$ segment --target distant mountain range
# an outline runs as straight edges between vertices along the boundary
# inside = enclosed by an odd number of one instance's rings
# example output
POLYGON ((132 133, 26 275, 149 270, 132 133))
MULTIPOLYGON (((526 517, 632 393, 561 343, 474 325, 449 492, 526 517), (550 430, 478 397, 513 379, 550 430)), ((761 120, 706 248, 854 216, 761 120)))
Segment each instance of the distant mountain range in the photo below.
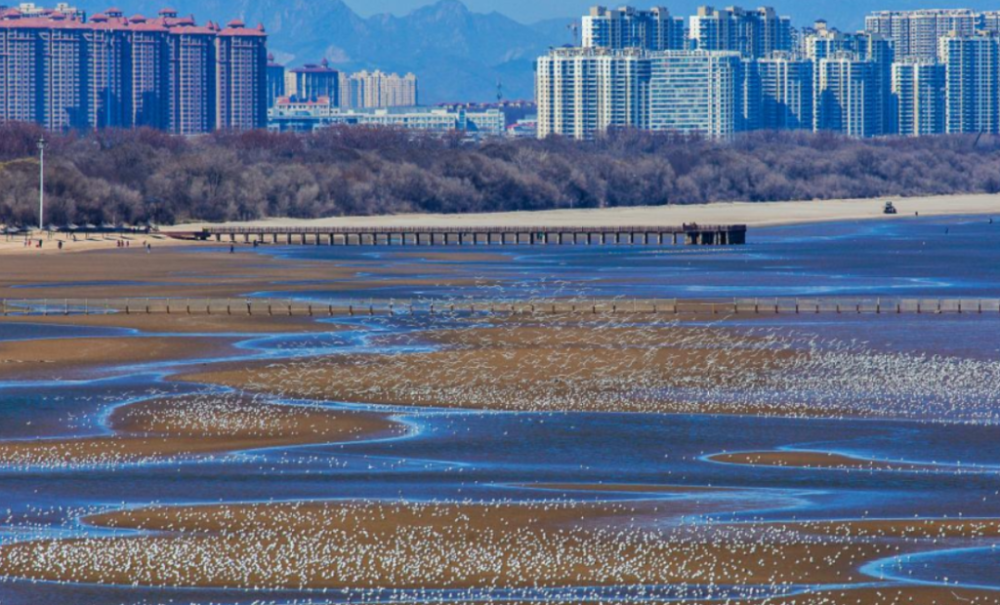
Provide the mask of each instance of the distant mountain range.
MULTIPOLYGON (((499 13, 473 13, 459 0, 441 0, 403 16, 377 15, 363 19, 342 0, 123 0, 120 6, 126 13, 153 16, 168 3, 183 15, 192 14, 201 22, 209 20, 225 22, 239 17, 251 25, 264 24, 270 35, 269 46, 279 60, 294 66, 327 58, 341 70, 380 69, 399 72, 414 72, 420 79, 421 103, 428 104, 451 101, 486 101, 496 99, 498 82, 502 83, 505 99, 529 99, 533 97, 533 61, 551 47, 573 42, 567 27, 578 15, 526 25, 499 13)), ((754 0, 743 5, 773 4, 782 14, 790 14, 798 26, 822 17, 845 29, 862 28, 865 14, 873 9, 912 9, 932 6, 920 0, 838 0, 834 2, 802 2, 798 0, 754 0)), ((675 15, 689 15, 708 0, 677 0, 667 4, 675 15)), ((934 5, 988 9, 993 0, 938 0, 934 5)), ((79 0, 75 3, 92 14, 107 8, 112 0, 79 0)), ((640 6, 664 3, 651 1, 631 3, 640 6)))
MULTIPOLYGON (((483 101, 496 99, 498 82, 502 83, 504 97, 508 99, 533 99, 533 61, 551 45, 571 42, 566 26, 570 19, 528 26, 498 13, 473 13, 459 0, 442 0, 403 16, 381 15, 363 19, 341 0, 124 0, 120 6, 127 15, 140 14, 153 17, 168 3, 182 15, 193 14, 201 22, 211 20, 224 22, 240 17, 250 25, 264 24, 269 34, 269 47, 278 59, 293 66, 329 58, 334 67, 344 70, 379 69, 404 73, 413 72, 420 78, 421 102, 427 104, 450 101, 483 101), (553 31, 562 35, 553 40, 553 31)), ((107 8, 109 0, 83 0, 76 3, 91 14, 107 8)))

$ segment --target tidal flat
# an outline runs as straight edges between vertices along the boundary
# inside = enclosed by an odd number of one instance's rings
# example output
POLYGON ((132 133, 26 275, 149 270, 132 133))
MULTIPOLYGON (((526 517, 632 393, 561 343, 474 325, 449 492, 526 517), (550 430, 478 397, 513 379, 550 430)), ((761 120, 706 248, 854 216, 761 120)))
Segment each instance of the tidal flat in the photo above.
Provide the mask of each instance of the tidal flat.
POLYGON ((723 300, 733 296, 997 300, 1000 296, 1000 232, 978 217, 785 226, 757 230, 746 248, 701 250, 648 248, 468 249, 393 250, 298 247, 224 249, 192 246, 143 252, 124 250, 38 256, 3 273, 0 296, 10 299, 291 300, 319 305, 371 298, 400 300, 397 314, 319 316, 223 313, 43 312, 28 305, 0 321, 0 604, 60 603, 65 605, 548 602, 819 605, 1000 603, 1000 314, 686 314, 629 312, 631 299, 723 300), (557 312, 450 311, 447 301, 579 301, 581 310, 557 312), (593 300, 621 300, 622 312, 588 310, 593 300), (406 311, 411 300, 436 301, 436 313, 406 311))

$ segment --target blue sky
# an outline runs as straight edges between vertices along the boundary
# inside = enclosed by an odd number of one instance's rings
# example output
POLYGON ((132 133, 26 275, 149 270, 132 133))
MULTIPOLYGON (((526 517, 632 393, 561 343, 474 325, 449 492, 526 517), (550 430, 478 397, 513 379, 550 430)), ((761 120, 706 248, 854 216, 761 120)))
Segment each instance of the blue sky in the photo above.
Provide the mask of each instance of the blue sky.
MULTIPOLYGON (((762 5, 773 5, 783 13, 790 15, 795 23, 804 24, 810 23, 817 18, 827 18, 838 26, 852 28, 862 26, 865 12, 880 9, 898 9, 964 7, 979 9, 998 9, 1000 4, 995 0, 743 0, 635 0, 514 0, 464 0, 472 10, 479 12, 499 11, 519 21, 530 23, 544 19, 582 15, 593 3, 613 6, 631 4, 641 7, 664 4, 676 15, 690 15, 700 4, 710 4, 718 6, 740 5, 750 7, 762 5)), ((401 14, 430 3, 434 0, 345 0, 353 9, 365 16, 382 12, 401 14)))
MULTIPOLYGON (((488 12, 496 10, 520 21, 531 22, 548 18, 569 16, 584 12, 590 5, 602 3, 591 0, 465 0, 465 4, 471 9, 478 12, 488 12)), ((345 0, 358 14, 367 15, 383 12, 389 12, 399 14, 408 12, 418 7, 432 3, 432 0, 345 0)), ((604 4, 616 4, 605 2, 604 4)))

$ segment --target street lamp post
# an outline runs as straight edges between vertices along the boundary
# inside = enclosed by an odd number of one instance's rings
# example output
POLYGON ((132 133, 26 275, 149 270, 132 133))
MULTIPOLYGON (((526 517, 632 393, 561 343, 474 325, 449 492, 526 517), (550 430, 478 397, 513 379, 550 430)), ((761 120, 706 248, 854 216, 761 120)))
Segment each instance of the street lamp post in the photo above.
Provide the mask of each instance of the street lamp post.
POLYGON ((44 231, 44 166, 45 148, 46 142, 43 136, 38 141, 38 147, 40 156, 39 161, 40 168, 39 173, 39 230, 44 231))

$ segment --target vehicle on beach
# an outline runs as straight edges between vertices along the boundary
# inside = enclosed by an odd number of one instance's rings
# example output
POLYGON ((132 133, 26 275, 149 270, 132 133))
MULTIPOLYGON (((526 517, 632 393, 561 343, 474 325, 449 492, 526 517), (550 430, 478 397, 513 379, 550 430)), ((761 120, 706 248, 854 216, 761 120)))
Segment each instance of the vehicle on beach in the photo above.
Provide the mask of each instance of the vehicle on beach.
POLYGON ((887 201, 885 204, 883 211, 885 215, 894 215, 898 214, 898 210, 895 206, 893 202, 887 201))

